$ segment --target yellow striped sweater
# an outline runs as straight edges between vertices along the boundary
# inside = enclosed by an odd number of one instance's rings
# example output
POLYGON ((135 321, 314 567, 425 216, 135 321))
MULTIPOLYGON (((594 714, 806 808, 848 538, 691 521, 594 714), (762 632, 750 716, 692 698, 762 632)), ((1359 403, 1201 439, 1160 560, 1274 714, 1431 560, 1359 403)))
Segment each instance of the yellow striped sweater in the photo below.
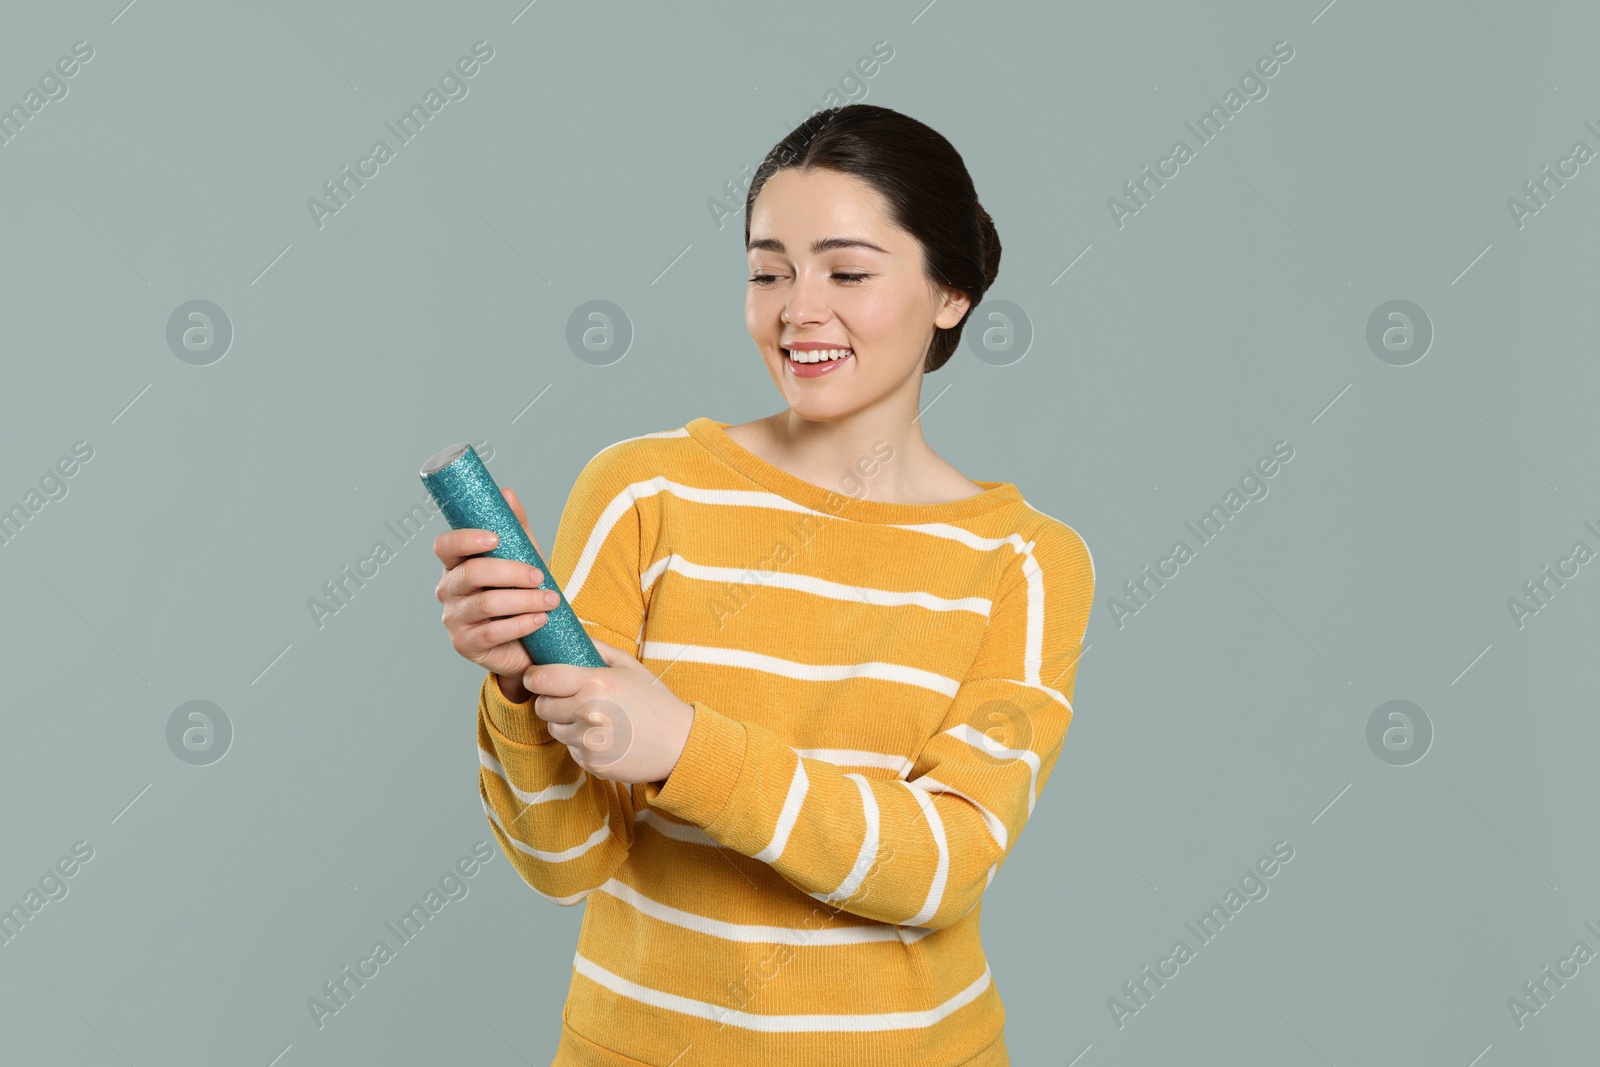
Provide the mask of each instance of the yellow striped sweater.
POLYGON ((557 905, 586 902, 554 1067, 583 1064, 989 1067, 1009 1063, 1002 1033, 1005 1013, 980 941, 981 898, 1041 796, 1071 721, 1076 664, 1093 597, 1093 559, 1076 530, 1030 506, 1013 483, 980 482, 982 493, 949 503, 903 504, 871 500, 871 475, 894 454, 883 442, 835 492, 793 476, 734 442, 724 423, 701 417, 678 429, 627 439, 604 449, 583 468, 563 511, 547 564, 591 637, 634 654, 695 711, 685 748, 666 782, 630 786, 586 774, 527 703, 511 704, 488 673, 479 694, 480 795, 498 843, 524 881, 557 905))

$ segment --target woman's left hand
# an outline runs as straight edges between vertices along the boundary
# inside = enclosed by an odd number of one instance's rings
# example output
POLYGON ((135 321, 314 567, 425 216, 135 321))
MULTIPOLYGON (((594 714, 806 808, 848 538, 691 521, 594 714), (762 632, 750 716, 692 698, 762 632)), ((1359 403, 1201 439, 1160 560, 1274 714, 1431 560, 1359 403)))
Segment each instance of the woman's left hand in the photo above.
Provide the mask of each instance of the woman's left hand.
POLYGON ((523 684, 534 696, 534 712, 547 723, 552 737, 567 745, 575 761, 586 771, 602 778, 629 784, 663 783, 673 770, 686 743, 694 715, 693 706, 681 700, 645 666, 628 653, 599 641, 594 642, 607 667, 585 667, 567 664, 534 665, 524 673, 523 684))

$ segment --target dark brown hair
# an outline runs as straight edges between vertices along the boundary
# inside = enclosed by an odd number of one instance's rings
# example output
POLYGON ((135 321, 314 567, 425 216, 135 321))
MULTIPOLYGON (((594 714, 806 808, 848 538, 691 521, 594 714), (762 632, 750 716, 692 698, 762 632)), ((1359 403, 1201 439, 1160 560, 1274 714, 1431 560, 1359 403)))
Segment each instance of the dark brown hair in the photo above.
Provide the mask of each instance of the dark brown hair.
POLYGON ((891 222, 912 235, 922 247, 924 272, 934 283, 964 292, 972 303, 960 322, 947 329, 936 327, 923 364, 928 374, 945 364, 956 349, 965 323, 997 276, 1002 248, 993 221, 978 201, 973 183, 960 155, 943 135, 913 118, 884 107, 858 103, 816 112, 771 148, 750 182, 745 207, 745 241, 748 248, 752 205, 767 180, 785 167, 828 169, 860 179, 879 192, 886 201, 891 222))

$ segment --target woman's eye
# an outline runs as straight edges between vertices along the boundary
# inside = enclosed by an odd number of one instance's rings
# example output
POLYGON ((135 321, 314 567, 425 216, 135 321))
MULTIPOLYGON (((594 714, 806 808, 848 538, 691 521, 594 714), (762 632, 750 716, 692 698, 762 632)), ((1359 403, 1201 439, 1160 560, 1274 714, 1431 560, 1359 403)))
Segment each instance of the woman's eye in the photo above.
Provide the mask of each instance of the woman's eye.
MULTIPOLYGON (((864 273, 833 273, 833 278, 853 284, 858 283, 869 276, 864 273)), ((752 283, 762 287, 768 285, 778 276, 771 274, 755 274, 748 280, 752 283)))

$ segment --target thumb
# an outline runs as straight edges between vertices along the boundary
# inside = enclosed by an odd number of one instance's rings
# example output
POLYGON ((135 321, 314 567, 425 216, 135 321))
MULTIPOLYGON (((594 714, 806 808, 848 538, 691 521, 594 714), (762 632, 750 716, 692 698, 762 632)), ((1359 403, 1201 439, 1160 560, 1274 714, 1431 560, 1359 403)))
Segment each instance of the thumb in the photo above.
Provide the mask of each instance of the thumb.
POLYGON ((607 667, 614 667, 632 665, 643 666, 635 657, 623 650, 614 647, 602 641, 591 638, 607 667))

